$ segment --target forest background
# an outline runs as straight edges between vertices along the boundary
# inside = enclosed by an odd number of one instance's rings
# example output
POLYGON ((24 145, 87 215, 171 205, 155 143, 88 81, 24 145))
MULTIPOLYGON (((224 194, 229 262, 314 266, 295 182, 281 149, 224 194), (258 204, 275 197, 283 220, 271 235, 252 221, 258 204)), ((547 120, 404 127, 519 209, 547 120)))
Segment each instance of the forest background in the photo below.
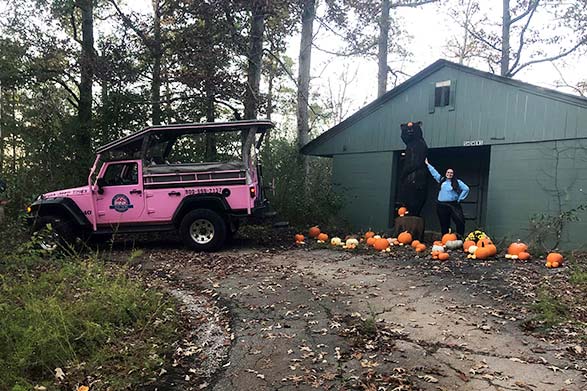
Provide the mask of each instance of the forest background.
MULTIPOLYGON (((52 190, 85 184, 95 148, 151 124, 182 123, 257 118, 270 118, 278 124, 265 141, 262 157, 266 182, 275 184, 268 197, 281 216, 295 224, 331 222, 342 200, 330 190, 330 160, 300 156, 299 147, 440 57, 499 74, 585 96, 587 92, 587 68, 583 66, 587 46, 587 0, 516 0, 490 1, 468 0, 160 0, 125 2, 117 0, 0 0, 0 177, 9 184, 3 198, 10 200, 7 206, 8 215, 15 218, 36 195, 52 190)), ((205 153, 210 160, 216 160, 221 140, 208 139, 205 153)))

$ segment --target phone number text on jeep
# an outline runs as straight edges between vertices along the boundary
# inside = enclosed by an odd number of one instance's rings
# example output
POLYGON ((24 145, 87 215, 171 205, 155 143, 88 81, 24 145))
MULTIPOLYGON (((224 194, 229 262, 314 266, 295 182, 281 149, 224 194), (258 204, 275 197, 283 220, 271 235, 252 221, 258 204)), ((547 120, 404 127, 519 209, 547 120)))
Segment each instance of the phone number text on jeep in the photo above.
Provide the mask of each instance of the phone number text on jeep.
POLYGON ((201 189, 186 189, 185 192, 186 195, 207 194, 214 193, 220 193, 222 192, 222 188, 203 188, 201 189))

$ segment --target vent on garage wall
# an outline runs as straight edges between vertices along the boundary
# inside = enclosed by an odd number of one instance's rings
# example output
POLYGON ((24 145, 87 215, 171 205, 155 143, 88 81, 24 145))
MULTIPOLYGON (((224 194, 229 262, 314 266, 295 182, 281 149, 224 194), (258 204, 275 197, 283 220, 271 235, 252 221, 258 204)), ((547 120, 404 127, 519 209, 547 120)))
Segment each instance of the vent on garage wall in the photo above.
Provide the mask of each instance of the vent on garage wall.
POLYGON ((429 97, 429 113, 434 113, 438 107, 439 108, 447 107, 449 111, 455 110, 455 100, 456 80, 447 80, 443 81, 432 83, 432 91, 429 97))

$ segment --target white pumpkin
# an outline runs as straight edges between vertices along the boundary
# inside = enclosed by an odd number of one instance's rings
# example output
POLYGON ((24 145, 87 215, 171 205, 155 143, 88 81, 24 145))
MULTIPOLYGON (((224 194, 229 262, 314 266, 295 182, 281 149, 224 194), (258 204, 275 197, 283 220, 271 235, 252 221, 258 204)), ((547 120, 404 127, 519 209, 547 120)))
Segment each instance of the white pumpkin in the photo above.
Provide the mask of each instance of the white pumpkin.
POLYGON ((332 246, 337 246, 341 245, 341 239, 338 237, 333 237, 330 242, 332 246))
POLYGON ((438 252, 445 252, 445 250, 444 246, 438 245, 433 245, 431 251, 433 252, 437 251, 438 252))
POLYGON ((346 240, 346 245, 347 247, 354 246, 358 246, 359 242, 356 238, 350 238, 346 240))
POLYGON ((471 245, 468 250, 468 251, 470 254, 474 254, 478 248, 476 245, 471 245))
POLYGON ((463 241, 461 240, 454 240, 450 241, 447 241, 445 245, 446 248, 450 250, 454 250, 461 249, 463 246, 463 241))

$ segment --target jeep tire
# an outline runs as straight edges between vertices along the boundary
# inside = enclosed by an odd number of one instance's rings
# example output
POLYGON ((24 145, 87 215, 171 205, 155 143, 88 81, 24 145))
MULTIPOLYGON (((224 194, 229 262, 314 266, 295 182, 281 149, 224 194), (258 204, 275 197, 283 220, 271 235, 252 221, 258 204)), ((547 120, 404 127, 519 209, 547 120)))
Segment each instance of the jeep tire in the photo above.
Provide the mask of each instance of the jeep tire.
POLYGON ((37 236, 36 241, 41 249, 50 252, 61 250, 69 251, 72 250, 77 238, 74 223, 67 219, 59 216, 47 215, 45 216, 39 216, 32 227, 31 234, 37 236))
POLYGON ((186 214, 181 221, 179 232, 184 243, 194 250, 199 251, 214 251, 219 249, 224 243, 227 236, 227 227, 225 219, 215 211, 208 209, 195 209, 186 214))

